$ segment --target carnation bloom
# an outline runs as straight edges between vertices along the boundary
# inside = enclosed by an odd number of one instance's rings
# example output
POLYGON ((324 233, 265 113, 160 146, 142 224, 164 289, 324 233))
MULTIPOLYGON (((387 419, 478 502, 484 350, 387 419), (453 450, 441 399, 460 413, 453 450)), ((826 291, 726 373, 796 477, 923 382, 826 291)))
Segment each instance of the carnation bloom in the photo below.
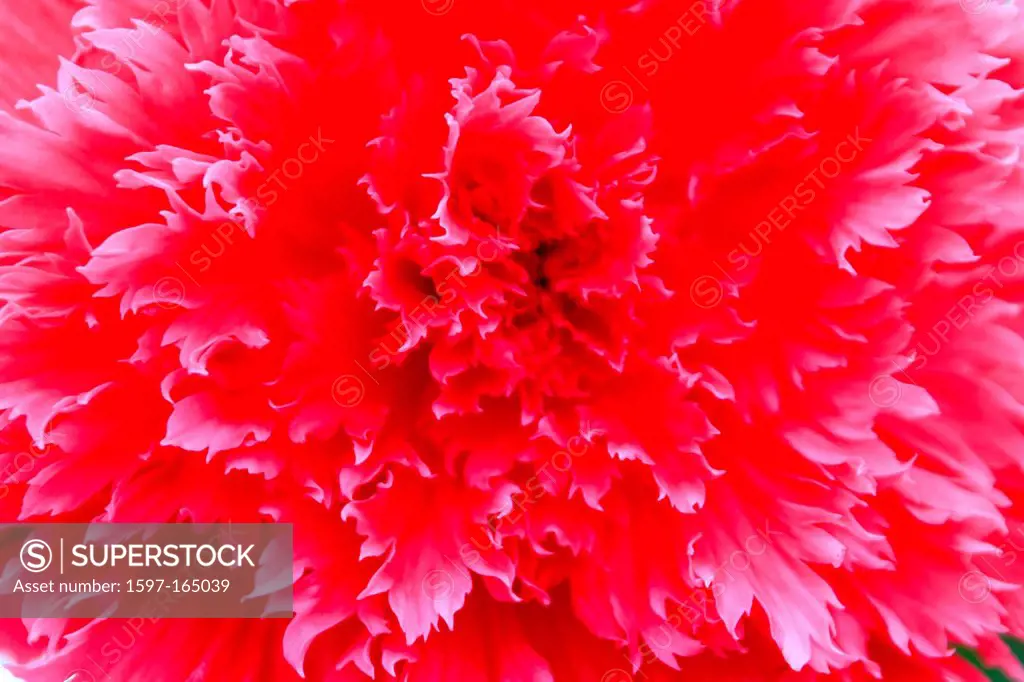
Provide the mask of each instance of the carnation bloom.
POLYGON ((1002 637, 1024 633, 1023 564, 1015 560, 1024 540, 1024 163, 1024 20, 1015 4, 992 0, 749 0, 537 2, 270 0, 37 0, 3 7, 0 18, 17 38, 0 48, 0 455, 3 522, 286 522, 295 526, 295 617, 288 621, 152 621, 135 630, 120 620, 4 620, 1 660, 28 682, 112 680, 620 682, 635 680, 979 680, 983 675, 953 653, 959 644, 1024 681, 1002 637))

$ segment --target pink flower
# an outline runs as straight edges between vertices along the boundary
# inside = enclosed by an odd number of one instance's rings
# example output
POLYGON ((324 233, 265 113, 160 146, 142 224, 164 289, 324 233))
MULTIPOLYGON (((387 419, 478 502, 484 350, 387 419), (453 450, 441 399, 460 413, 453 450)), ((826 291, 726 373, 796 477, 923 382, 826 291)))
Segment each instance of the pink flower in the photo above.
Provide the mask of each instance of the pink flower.
POLYGON ((141 630, 118 620, 4 620, 1 657, 26 681, 118 680, 627 682, 633 680, 982 680, 952 647, 962 644, 1024 681, 1001 636, 1024 635, 1024 510, 1024 161, 1024 21, 1014 4, 973 0, 799 2, 794 0, 528 2, 276 0, 41 0, 0 10, 12 38, 0 53, 0 409, 1 521, 275 521, 295 524, 295 617, 289 621, 151 621, 141 630))

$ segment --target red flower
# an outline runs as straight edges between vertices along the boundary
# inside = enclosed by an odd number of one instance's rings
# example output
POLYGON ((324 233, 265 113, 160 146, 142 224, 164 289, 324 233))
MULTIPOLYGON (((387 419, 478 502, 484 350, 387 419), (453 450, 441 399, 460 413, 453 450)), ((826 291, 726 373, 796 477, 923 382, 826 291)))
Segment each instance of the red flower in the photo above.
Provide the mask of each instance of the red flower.
POLYGON ((1024 633, 1023 573, 1015 559, 1024 526, 1024 227, 1022 18, 1012 3, 940 0, 806 3, 778 0, 596 2, 246 0, 91 0, 81 9, 56 1, 2 11, 16 38, 0 50, 0 212, 0 521, 277 521, 295 524, 295 616, 290 622, 161 620, 133 629, 121 621, 6 620, 2 656, 28 682, 79 680, 657 680, 973 680, 981 675, 951 651, 964 644, 1024 680, 999 636, 1024 633))

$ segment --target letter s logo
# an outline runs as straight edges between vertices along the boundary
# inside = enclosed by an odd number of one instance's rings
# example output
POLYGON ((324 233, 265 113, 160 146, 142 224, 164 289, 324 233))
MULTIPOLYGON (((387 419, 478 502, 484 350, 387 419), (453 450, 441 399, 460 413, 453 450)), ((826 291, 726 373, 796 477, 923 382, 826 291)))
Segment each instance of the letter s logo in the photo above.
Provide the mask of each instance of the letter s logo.
POLYGON ((35 573, 39 573, 46 570, 52 562, 52 551, 46 542, 38 539, 34 539, 26 542, 21 549, 20 558, 23 567, 30 572, 35 573))

